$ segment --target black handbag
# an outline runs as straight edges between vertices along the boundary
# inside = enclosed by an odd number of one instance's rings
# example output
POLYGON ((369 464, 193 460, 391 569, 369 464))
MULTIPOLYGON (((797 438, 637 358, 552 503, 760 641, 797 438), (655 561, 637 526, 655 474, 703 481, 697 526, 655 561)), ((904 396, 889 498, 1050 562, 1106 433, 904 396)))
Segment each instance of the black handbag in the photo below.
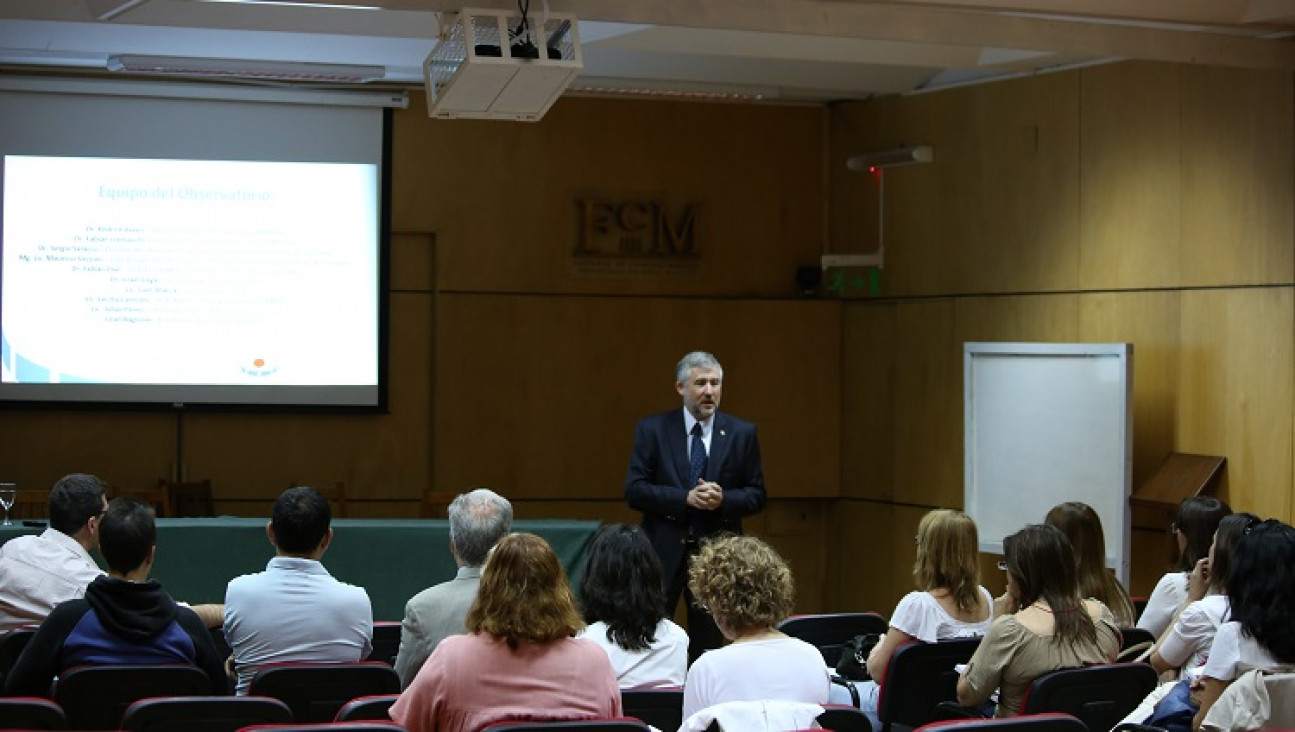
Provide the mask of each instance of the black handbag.
POLYGON ((866 664, 868 657, 881 638, 881 634, 869 633, 855 636, 842 645, 842 653, 836 667, 837 674, 843 678, 855 681, 864 681, 871 680, 866 664))

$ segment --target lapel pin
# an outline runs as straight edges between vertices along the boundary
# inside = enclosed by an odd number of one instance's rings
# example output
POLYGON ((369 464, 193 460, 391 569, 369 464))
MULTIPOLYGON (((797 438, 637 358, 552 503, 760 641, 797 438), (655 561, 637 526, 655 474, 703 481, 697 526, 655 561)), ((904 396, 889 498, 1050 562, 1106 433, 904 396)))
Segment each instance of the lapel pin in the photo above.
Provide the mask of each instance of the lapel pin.
POLYGON ((726 436, 726 432, 725 430, 721 430, 720 433, 721 436, 726 436))

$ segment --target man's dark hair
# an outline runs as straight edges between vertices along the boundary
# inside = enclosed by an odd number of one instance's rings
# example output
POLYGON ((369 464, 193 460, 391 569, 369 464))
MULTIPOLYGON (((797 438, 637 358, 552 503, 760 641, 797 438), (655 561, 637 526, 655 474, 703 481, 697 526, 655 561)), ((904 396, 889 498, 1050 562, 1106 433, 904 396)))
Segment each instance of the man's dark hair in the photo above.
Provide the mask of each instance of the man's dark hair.
POLYGON ((75 473, 66 476, 57 481, 51 490, 49 502, 50 524, 52 528, 70 536, 80 530, 90 518, 97 516, 103 511, 103 499, 107 486, 103 481, 94 475, 75 473))
POLYGON ((128 573, 140 567, 147 558, 150 550, 156 544, 156 532, 153 508, 137 499, 126 497, 112 499, 100 523, 99 534, 100 551, 110 569, 120 574, 128 573))
POLYGON ((276 500, 272 513, 272 525, 278 550, 290 554, 309 554, 319 546, 330 528, 331 512, 327 499, 309 486, 298 486, 287 490, 276 500))

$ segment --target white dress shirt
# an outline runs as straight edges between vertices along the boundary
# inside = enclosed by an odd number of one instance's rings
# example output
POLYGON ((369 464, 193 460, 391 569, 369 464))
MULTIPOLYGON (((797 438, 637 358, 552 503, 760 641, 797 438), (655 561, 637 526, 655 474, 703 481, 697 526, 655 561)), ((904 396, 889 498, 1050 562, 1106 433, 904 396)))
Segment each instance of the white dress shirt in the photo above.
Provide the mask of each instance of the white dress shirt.
POLYGON ((88 584, 104 573, 83 546, 73 538, 53 528, 48 528, 41 534, 16 537, 0 546, 0 633, 24 625, 41 623, 55 606, 65 601, 82 597, 88 584))

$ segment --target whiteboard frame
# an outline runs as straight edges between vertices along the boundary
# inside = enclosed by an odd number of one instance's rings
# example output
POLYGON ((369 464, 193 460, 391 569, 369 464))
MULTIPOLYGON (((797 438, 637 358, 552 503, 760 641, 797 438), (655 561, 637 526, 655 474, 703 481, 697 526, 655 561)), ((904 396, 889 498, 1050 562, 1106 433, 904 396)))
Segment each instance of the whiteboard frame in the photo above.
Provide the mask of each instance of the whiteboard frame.
MULTIPOLYGON (((976 417, 979 406, 974 392, 976 369, 982 357, 1059 358, 1112 358, 1118 361, 1119 382, 1113 386, 1115 401, 1123 415, 1122 419, 1111 416, 1117 427, 1108 434, 1098 435, 1111 453, 1117 450, 1122 456, 1120 485, 1102 489, 1119 491, 1117 517, 1099 509, 1107 542, 1106 563, 1126 586, 1129 580, 1131 545, 1131 514, 1128 501, 1131 491, 1132 463, 1132 408, 1133 348, 1131 343, 1014 343, 965 342, 964 347, 964 505, 966 512, 974 518, 981 508, 982 487, 979 480, 985 457, 976 454, 976 417)), ((987 537, 981 533, 980 552, 1002 554, 1002 537, 987 537)), ((1054 504, 1069 500, 1079 500, 1081 496, 1058 497, 1054 504)), ((1045 515, 1039 515, 1021 523, 1041 523, 1045 515)))

